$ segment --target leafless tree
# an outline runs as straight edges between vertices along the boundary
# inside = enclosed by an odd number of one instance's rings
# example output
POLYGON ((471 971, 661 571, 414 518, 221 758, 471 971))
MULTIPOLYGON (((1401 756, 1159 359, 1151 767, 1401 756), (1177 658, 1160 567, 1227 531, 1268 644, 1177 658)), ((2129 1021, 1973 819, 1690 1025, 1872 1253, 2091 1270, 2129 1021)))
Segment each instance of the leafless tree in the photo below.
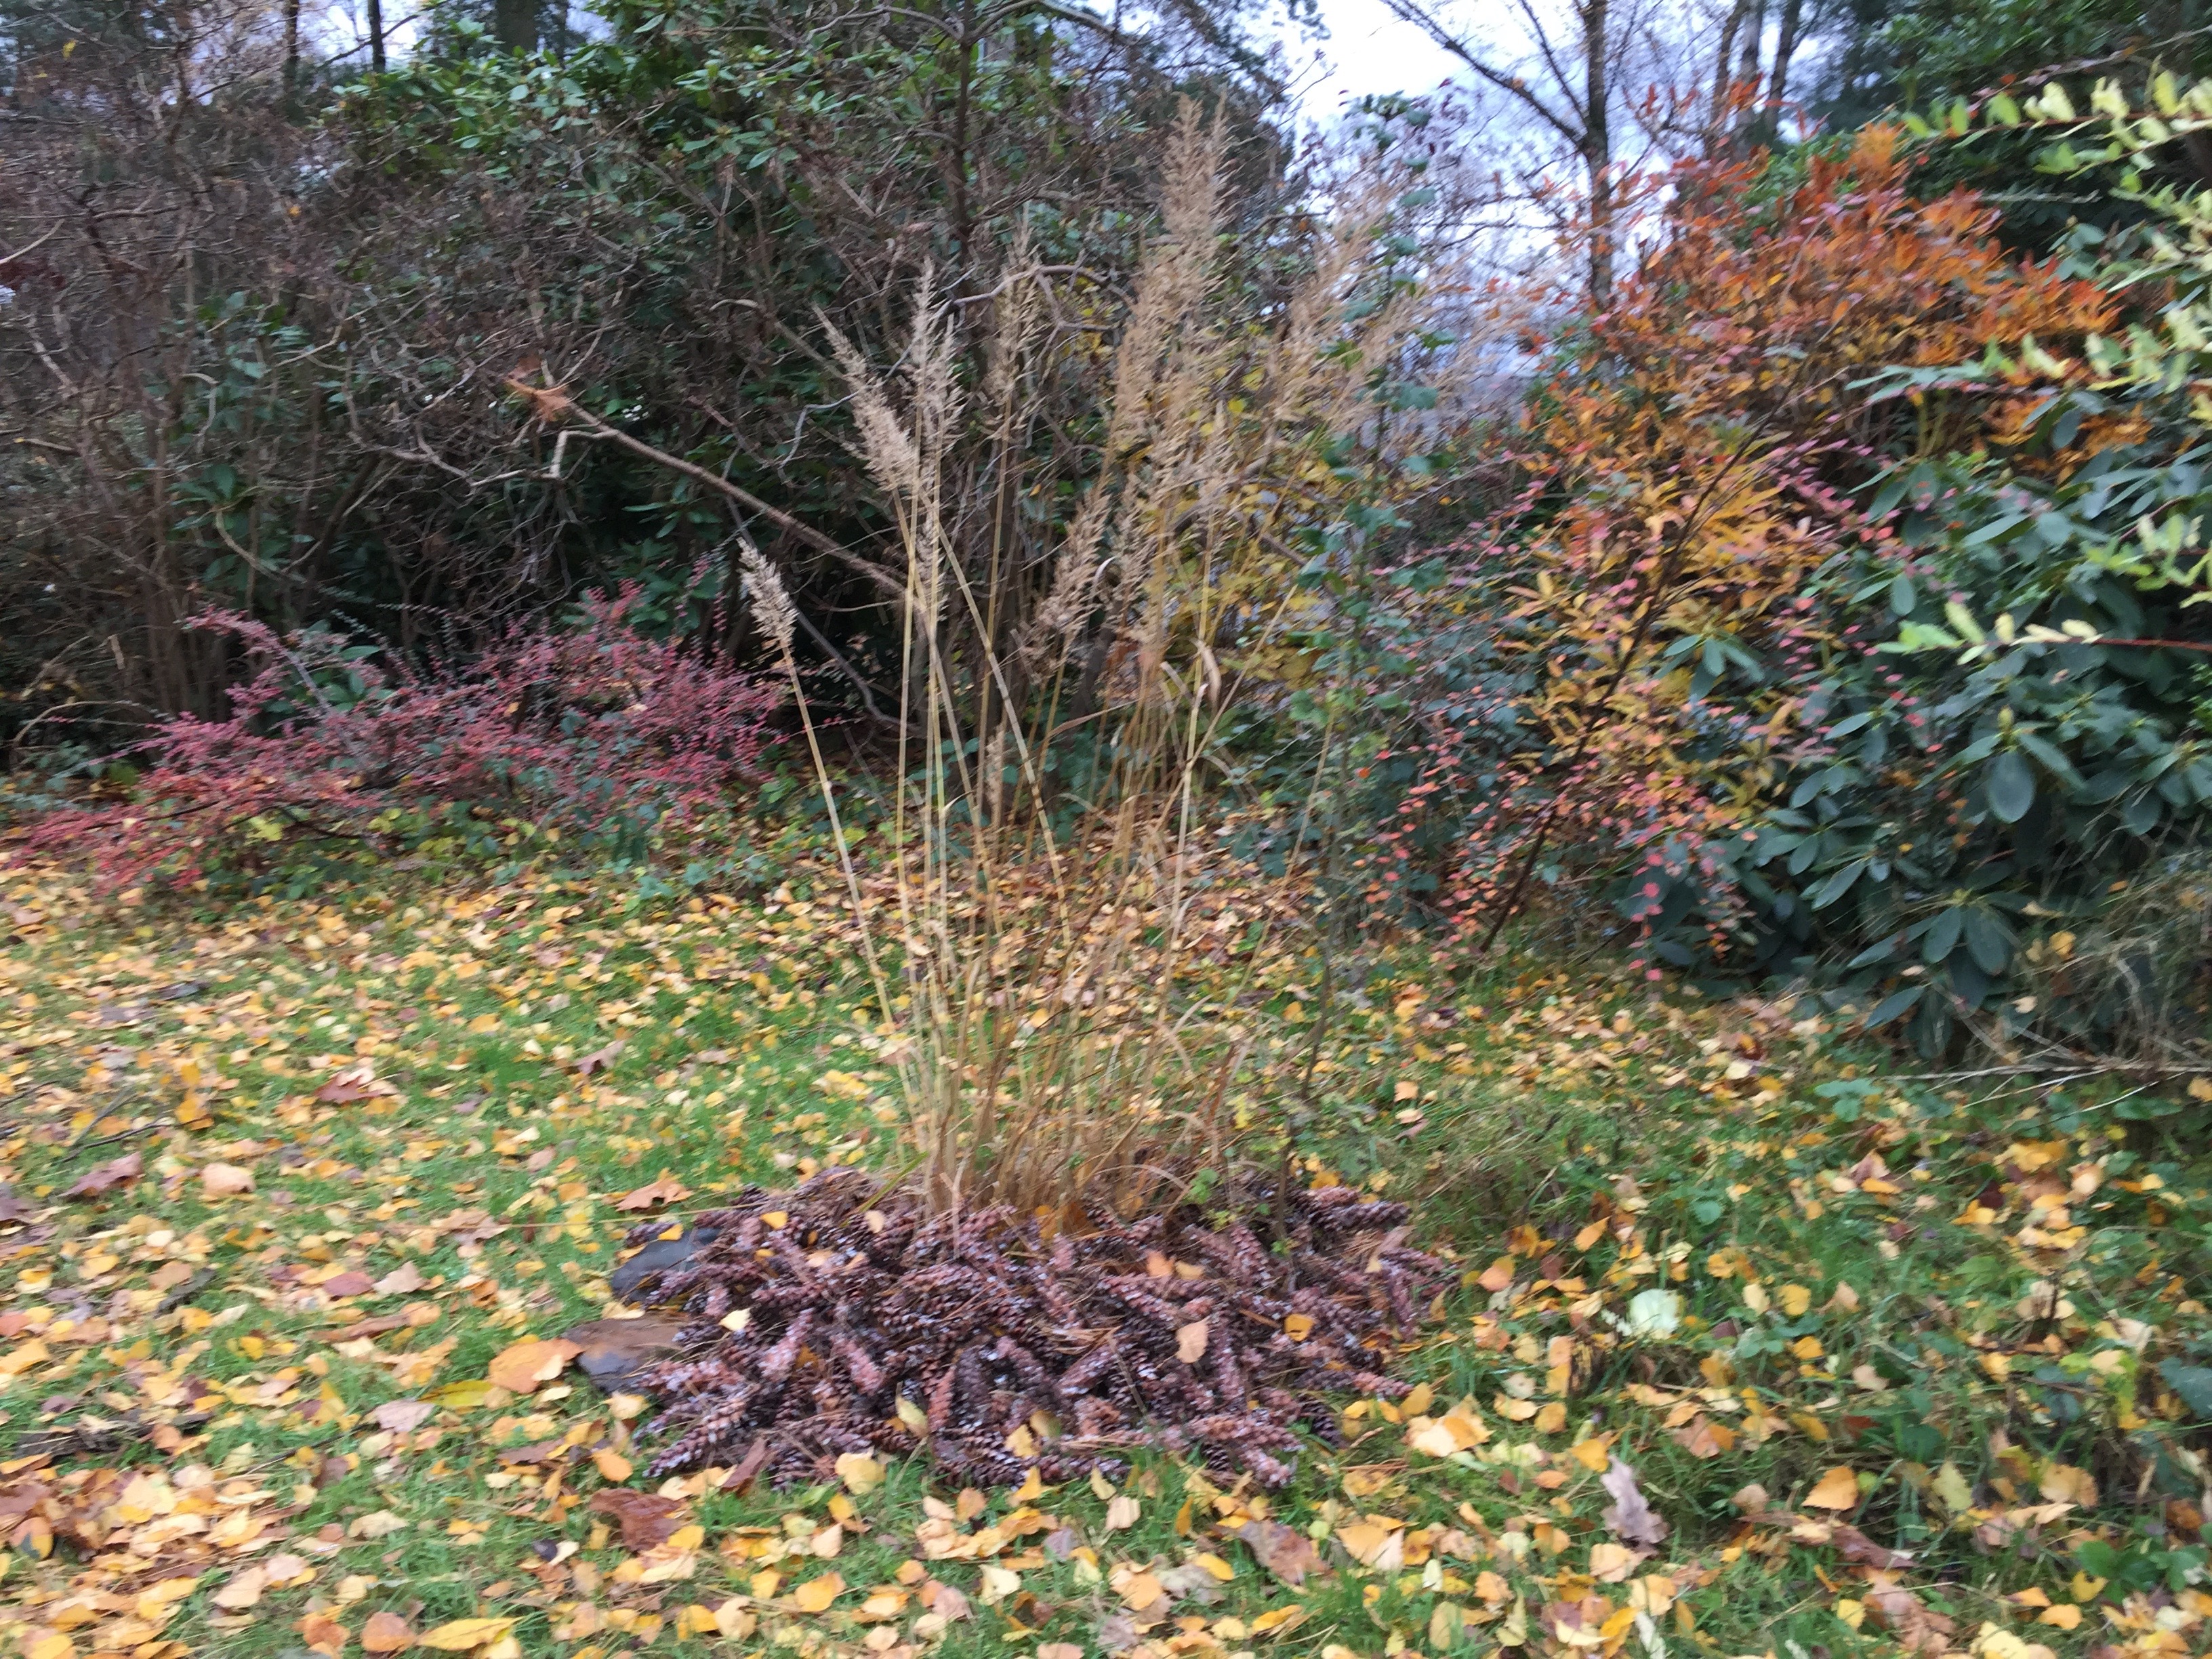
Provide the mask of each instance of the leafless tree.
POLYGON ((1507 6, 1453 5, 1449 0, 1384 0, 1395 15, 1420 29, 1534 131, 1537 157, 1527 171, 1538 191, 1553 185, 1549 174, 1564 161, 1580 175, 1585 291, 1594 307, 1606 304, 1627 235, 1624 182, 1650 155, 1681 154, 1728 142, 1749 114, 1773 120, 1786 100, 1790 68, 1812 31, 1806 0, 1723 0, 1725 9, 1714 14, 1693 0, 1509 0, 1507 6))

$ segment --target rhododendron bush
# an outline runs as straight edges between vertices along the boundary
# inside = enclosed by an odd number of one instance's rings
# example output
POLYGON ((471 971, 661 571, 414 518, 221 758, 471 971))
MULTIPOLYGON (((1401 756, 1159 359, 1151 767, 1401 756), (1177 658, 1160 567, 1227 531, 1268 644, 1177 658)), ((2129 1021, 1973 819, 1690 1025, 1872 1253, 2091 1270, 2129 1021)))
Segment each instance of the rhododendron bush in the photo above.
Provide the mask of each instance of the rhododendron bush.
POLYGON ((406 830, 514 822, 604 848, 637 852, 659 827, 696 818, 721 804, 731 783, 757 776, 781 693, 776 683, 703 660, 673 641, 647 638, 626 625, 627 599, 592 598, 575 629, 515 631, 468 661, 380 665, 377 653, 320 630, 283 635, 246 617, 210 613, 197 625, 232 635, 247 655, 251 674, 231 692, 229 717, 215 721, 183 715, 163 721, 130 756, 144 771, 125 799, 92 799, 44 814, 27 829, 26 852, 90 860, 109 888, 192 884, 216 868, 265 858, 273 844, 306 836, 393 845, 406 830))

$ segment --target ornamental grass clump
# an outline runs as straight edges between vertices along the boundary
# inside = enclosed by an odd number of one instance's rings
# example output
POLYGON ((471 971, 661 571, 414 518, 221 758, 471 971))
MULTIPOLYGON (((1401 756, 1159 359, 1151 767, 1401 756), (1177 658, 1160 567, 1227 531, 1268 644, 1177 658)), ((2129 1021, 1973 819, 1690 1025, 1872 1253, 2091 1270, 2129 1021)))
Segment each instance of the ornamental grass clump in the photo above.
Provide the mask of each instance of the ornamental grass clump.
MULTIPOLYGON (((1240 969, 1221 972, 1222 881, 1236 881, 1242 973, 1307 905, 1313 878, 1295 856, 1268 878, 1227 858, 1214 817, 1225 720, 1238 699, 1284 696, 1262 669, 1315 602, 1298 572, 1387 493, 1378 398, 1423 332, 1418 290, 1386 274, 1401 257, 1375 196, 1354 198, 1271 302, 1255 305, 1226 270, 1219 134, 1186 112, 1166 165, 1162 221, 1120 320, 1099 425, 1099 464, 1045 567, 1009 568, 1014 517, 1041 506, 1023 475, 1042 380, 1097 345, 1059 330, 1045 267, 1018 257, 997 286, 981 339, 924 283, 896 375, 887 378, 836 337, 862 455, 896 526, 901 699, 889 820, 865 869, 842 832, 838 781, 812 752, 878 997, 867 1043, 896 1070, 904 1098, 904 1164, 875 1178, 838 1173, 786 1195, 757 1194, 702 1221, 686 1264, 648 1280, 642 1293, 694 1314, 678 1358, 642 1380, 664 1406, 662 1469, 730 1461, 811 1480, 842 1451, 928 1449, 963 1481, 1059 1479, 1144 1443, 1196 1454, 1271 1486, 1289 1479, 1301 1428, 1331 1432, 1331 1393, 1393 1394, 1389 1357, 1447 1279, 1445 1266, 1406 1247, 1407 1210, 1334 1187, 1308 1191, 1279 1137, 1263 1173, 1241 1145, 1261 1115, 1231 1105, 1251 1041, 1236 1018, 1240 969)), ((749 545, 742 557, 757 618, 798 690, 793 607, 768 560, 749 545)))

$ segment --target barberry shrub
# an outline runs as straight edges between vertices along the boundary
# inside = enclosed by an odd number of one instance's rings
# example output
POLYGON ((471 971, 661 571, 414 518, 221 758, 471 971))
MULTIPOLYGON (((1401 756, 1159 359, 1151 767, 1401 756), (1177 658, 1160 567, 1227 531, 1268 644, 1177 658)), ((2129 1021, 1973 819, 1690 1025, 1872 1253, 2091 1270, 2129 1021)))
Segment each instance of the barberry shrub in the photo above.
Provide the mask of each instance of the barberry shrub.
POLYGON ((25 824, 17 846, 23 855, 82 860, 111 892, 156 884, 186 888, 216 872, 266 866, 286 842, 345 842, 380 848, 444 826, 520 825, 601 851, 641 856, 664 830, 701 818, 726 803, 731 786, 758 777, 782 694, 779 684, 705 660, 675 641, 647 637, 628 624, 629 598, 591 597, 574 628, 516 629, 471 659, 409 665, 319 629, 283 635, 246 617, 210 612, 195 625, 228 635, 246 655, 247 672, 224 719, 169 718, 124 757, 140 770, 134 784, 54 807, 25 824))

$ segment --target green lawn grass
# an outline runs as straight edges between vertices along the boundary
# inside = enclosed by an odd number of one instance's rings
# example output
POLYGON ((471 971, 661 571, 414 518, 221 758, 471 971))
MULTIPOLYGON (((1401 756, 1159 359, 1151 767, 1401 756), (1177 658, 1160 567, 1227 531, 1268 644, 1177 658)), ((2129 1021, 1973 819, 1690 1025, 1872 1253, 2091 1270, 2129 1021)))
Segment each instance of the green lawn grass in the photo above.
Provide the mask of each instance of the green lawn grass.
MULTIPOLYGON (((641 1553, 595 1496, 649 1483, 650 1413, 628 1421, 575 1370, 523 1396, 483 1382, 495 1355, 612 1310, 605 1278, 637 1216, 617 1201, 666 1177, 672 1223, 734 1188, 896 1156, 896 1090, 873 1049, 864 975, 836 905, 804 894, 633 908, 615 882, 526 872, 495 884, 398 873, 313 900, 102 910, 58 872, 10 878, 4 1159, 20 1218, 6 1228, 0 1433, 15 1508, 0 1634, 27 1655, 356 1652, 375 1613, 488 1650, 589 1659, 638 1651, 1030 1653, 1048 1644, 1171 1653, 1709 1652, 1799 1658, 1895 1649, 2199 1651, 2205 1643, 2197 1415, 2205 1406, 2205 1158, 2189 1113, 2151 1116, 2124 1089, 1898 1079, 1806 1009, 1725 1002, 1535 962, 1455 975, 1415 950, 1382 955, 1326 1015, 1297 1150, 1309 1180, 1346 1180, 1415 1200, 1421 1237, 1463 1261, 1467 1282, 1397 1370, 1429 1389, 1414 1411, 1346 1400, 1344 1446, 1312 1448, 1289 1492, 1261 1495, 1144 1457, 1124 1484, 963 1498, 907 1462, 871 1490, 708 1491, 678 1478, 676 1536, 641 1553), (1601 1471, 1627 1462, 1668 1533, 1640 1556, 1620 1545, 1601 1471), (1315 1544, 1318 1570, 1296 1589, 1266 1571, 1239 1529, 1279 1522, 1315 1544), (71 1187, 135 1152, 140 1172, 87 1197, 71 1187), (210 1164, 249 1170, 252 1191, 210 1197, 210 1164), (419 1425, 380 1425, 379 1406, 428 1405, 419 1425), (834 1571, 843 1589, 818 1612, 800 1587, 834 1571), (1452 1421, 1486 1436, 1443 1457, 1452 1421)), ((1242 979, 1255 1060, 1239 1110, 1263 1139, 1316 1050, 1316 965, 1286 958, 1242 979)))

